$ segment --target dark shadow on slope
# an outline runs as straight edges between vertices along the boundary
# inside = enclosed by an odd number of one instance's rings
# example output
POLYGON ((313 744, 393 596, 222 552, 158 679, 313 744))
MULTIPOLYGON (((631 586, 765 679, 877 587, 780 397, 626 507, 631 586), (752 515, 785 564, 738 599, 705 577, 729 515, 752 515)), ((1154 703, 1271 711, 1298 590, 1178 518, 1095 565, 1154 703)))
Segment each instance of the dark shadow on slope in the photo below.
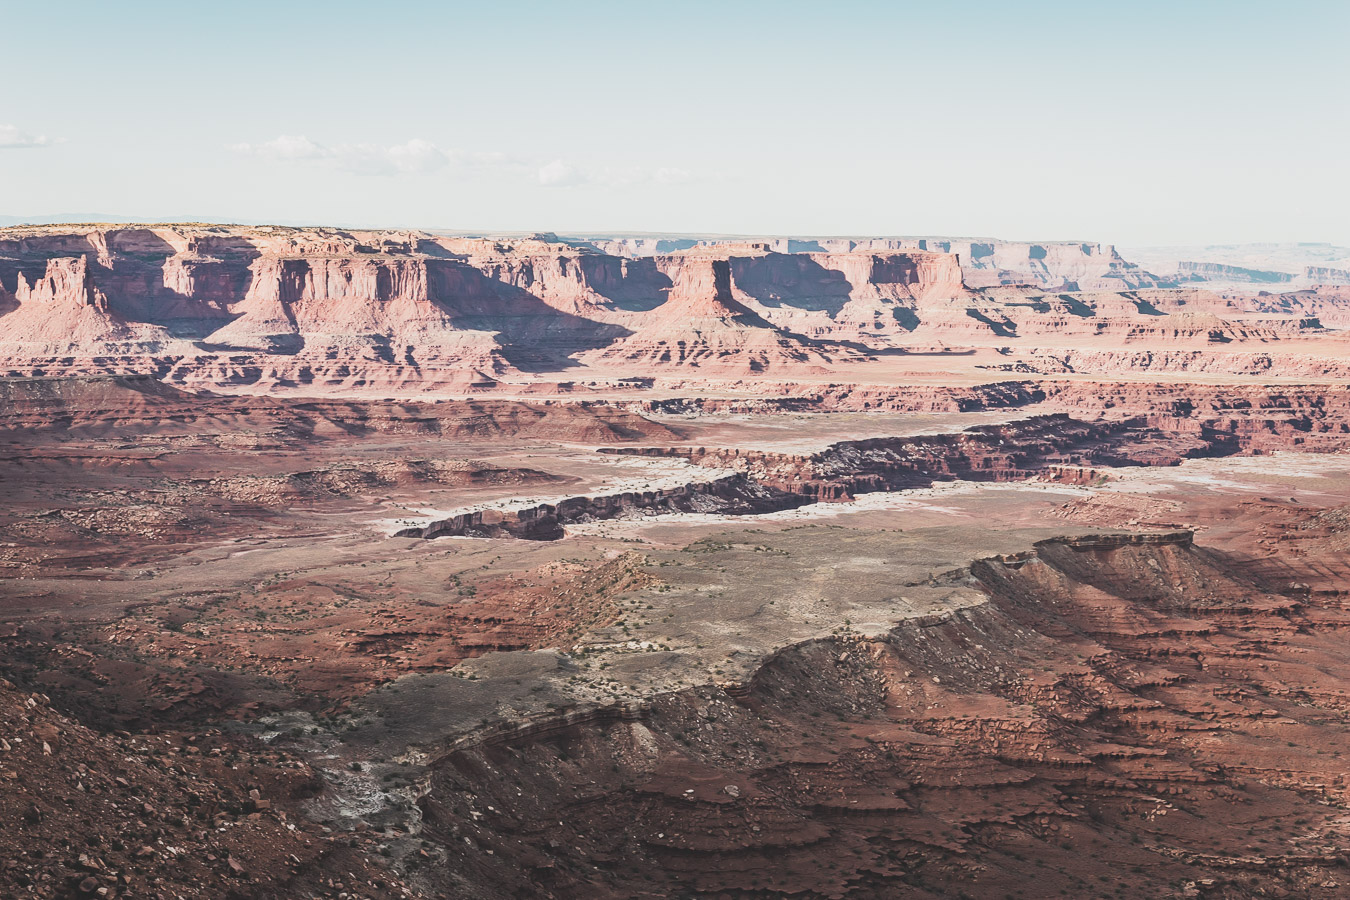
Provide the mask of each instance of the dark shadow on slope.
POLYGON ((1071 314, 1082 317, 1096 317, 1096 310, 1084 303, 1072 294, 1060 294, 1059 297, 1071 314))
POLYGON ((729 260, 733 282, 737 288, 765 307, 787 307, 824 311, 835 317, 850 299, 853 287, 842 272, 826 268, 810 256, 785 254, 769 254, 764 256, 734 257, 729 260))
POLYGON ((671 279, 660 270, 654 257, 644 257, 631 259, 596 253, 579 256, 575 261, 581 268, 585 283, 617 309, 632 312, 645 312, 655 309, 667 301, 672 284, 671 279))
POLYGON ((524 372, 554 371, 579 366, 573 354, 603 347, 634 332, 622 327, 598 322, 558 310, 524 289, 493 278, 471 265, 449 260, 427 260, 428 291, 431 301, 451 316, 455 327, 498 333, 502 356, 513 366, 524 372))

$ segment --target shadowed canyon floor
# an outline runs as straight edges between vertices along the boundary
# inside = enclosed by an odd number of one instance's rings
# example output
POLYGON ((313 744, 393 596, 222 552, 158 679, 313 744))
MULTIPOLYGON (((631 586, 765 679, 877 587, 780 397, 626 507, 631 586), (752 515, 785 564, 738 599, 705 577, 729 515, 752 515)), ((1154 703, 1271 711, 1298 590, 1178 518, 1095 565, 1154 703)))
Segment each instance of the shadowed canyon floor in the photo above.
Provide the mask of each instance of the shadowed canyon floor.
POLYGON ((1343 897, 1350 888, 1350 650, 1350 390, 1344 385, 1343 298, 1332 290, 1224 294, 1171 285, 1098 246, 861 242, 653 245, 636 240, 478 240, 409 233, 181 226, 171 228, 0 229, 0 486, 0 896, 394 898, 1343 897))

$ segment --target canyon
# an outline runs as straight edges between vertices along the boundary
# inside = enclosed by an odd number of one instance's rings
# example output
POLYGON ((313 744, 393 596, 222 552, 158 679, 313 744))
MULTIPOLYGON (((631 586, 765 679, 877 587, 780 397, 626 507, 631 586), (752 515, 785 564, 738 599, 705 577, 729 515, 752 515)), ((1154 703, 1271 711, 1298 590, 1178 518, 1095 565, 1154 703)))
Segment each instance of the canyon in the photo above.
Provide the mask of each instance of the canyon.
POLYGON ((1219 292, 1165 282, 1098 245, 982 243, 929 240, 807 241, 707 241, 653 255, 637 254, 644 244, 539 235, 492 240, 421 233, 196 226, 0 229, 0 370, 12 377, 146 373, 184 388, 253 393, 352 394, 401 397, 472 392, 517 396, 677 390, 710 380, 768 375, 784 389, 826 382, 908 384, 914 377, 980 379, 992 371, 1113 375, 1162 370, 1343 378, 1341 294, 1333 284, 1285 294, 1219 292))
POLYGON ((17 897, 310 898, 1341 897, 1350 881, 1345 755, 1350 749, 1345 629, 1350 626, 1350 297, 1333 250, 1299 250, 1295 273, 1254 252, 1135 257, 1105 244, 985 239, 494 234, 197 224, 0 227, 0 843, 0 894, 17 897))

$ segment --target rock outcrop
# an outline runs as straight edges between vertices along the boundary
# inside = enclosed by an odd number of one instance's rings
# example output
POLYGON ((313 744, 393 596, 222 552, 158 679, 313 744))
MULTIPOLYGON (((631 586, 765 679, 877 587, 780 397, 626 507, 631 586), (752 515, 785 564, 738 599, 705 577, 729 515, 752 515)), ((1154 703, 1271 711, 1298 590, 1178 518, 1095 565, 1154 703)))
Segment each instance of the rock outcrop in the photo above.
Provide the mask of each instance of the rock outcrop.
MULTIPOLYGON (((775 238, 756 241, 764 250, 778 254, 884 254, 916 250, 955 255, 970 285, 1025 284, 1060 290, 1116 290, 1167 285, 1167 281, 1123 259, 1112 246, 1085 242, 1028 243, 992 239, 902 238, 849 239, 845 238, 775 238)), ((743 245, 741 241, 712 238, 642 238, 585 238, 584 242, 607 253, 631 257, 653 256, 700 247, 715 248, 743 245)))
POLYGON ((125 429, 162 436, 193 432, 225 420, 242 429, 278 430, 312 438, 326 433, 361 434, 434 435, 467 439, 495 439, 507 437, 572 441, 599 446, 624 441, 674 438, 674 430, 609 404, 580 402, 561 404, 485 398, 436 402, 382 402, 363 400, 318 399, 302 401, 253 397, 220 396, 188 392, 148 376, 0 379, 0 435, 63 433, 94 435, 125 429))
POLYGON ((730 380, 750 378, 758 385, 872 370, 902 384, 910 372, 1001 370, 1044 374, 1162 370, 1343 376, 1347 366, 1335 362, 1350 305, 1334 286, 1283 295, 1167 288, 1102 245, 897 239, 588 243, 547 235, 495 240, 413 232, 186 225, 154 227, 43 227, 0 229, 0 373, 19 375, 151 374, 179 385, 236 392, 454 394, 583 391, 637 376, 730 380))
POLYGON ((1303 271, 1303 279, 1314 284, 1331 285, 1350 285, 1350 270, 1319 266, 1306 266, 1303 271))
POLYGON ((659 260, 659 266, 672 283, 664 303, 648 312, 632 334, 587 357, 591 362, 604 366, 620 365, 630 370, 660 369, 671 366, 694 367, 714 372, 739 374, 776 371, 824 372, 834 356, 857 359, 860 354, 845 347, 824 348, 807 339, 782 330, 738 300, 733 287, 732 260, 705 256, 659 260))
POLYGON ((960 433, 836 442, 818 453, 797 455, 746 449, 612 446, 600 449, 603 454, 686 459, 695 465, 732 473, 657 489, 572 497, 535 505, 484 506, 399 531, 399 536, 429 539, 446 536, 503 537, 550 541, 563 538, 569 524, 690 512, 743 516, 792 509, 814 502, 848 502, 859 494, 925 488, 944 481, 1007 482, 1034 479, 1084 485, 1104 479, 1112 468, 1123 466, 1174 466, 1185 460, 1294 449, 1306 452, 1339 452, 1350 442, 1350 393, 1343 391, 1326 398, 1315 391, 1226 391, 1201 400, 1177 389, 1147 388, 1138 397, 1126 386, 1057 385, 1026 395, 1047 405, 1098 416, 1089 422, 1064 413, 1033 416, 1003 425, 975 427, 960 433), (1124 409, 1144 414, 1126 416, 1124 409))
POLYGON ((1262 270, 1207 262, 1181 261, 1177 268, 1177 280, 1181 282, 1200 281, 1239 282, 1259 284, 1282 284, 1294 281, 1296 276, 1290 273, 1262 270))
POLYGON ((162 329, 150 324, 131 324, 111 310, 107 295, 94 283, 86 256, 47 259, 43 275, 30 279, 22 272, 17 273, 14 294, 18 307, 3 318, 4 341, 20 344, 70 348, 103 347, 114 344, 162 340, 169 337, 162 329))
POLYGON ((1031 243, 999 241, 962 241, 922 239, 916 242, 920 249, 928 249, 957 254, 971 284, 982 286, 997 284, 1028 283, 1041 287, 1062 290, 1128 290, 1166 285, 1168 281, 1124 260, 1111 245, 1069 242, 1031 243))
POLYGON ((22 691, 0 678, 0 801, 0 894, 7 897, 131 898, 161 894, 197 900, 253 896, 308 896, 335 882, 362 883, 365 896, 387 898, 407 896, 394 876, 299 814, 300 805, 323 785, 316 772, 289 754, 273 751, 237 734, 166 731, 141 736, 98 731, 60 714, 46 695, 22 691))
POLYGON ((557 714, 436 753, 421 809, 424 836, 448 854, 430 877, 466 896, 542 890, 555 897, 710 895, 894 896, 1003 898, 1035 885, 1034 894, 1089 896, 1106 884, 1135 895, 1337 897, 1345 884, 1347 841, 1341 823, 1347 790, 1340 757, 1346 740, 1343 596, 1253 578, 1244 562, 1196 545, 1188 531, 1047 540, 1019 554, 987 559, 943 577, 979 586, 988 600, 972 607, 908 620, 877 636, 851 632, 786 648, 765 661, 746 683, 676 691, 643 704, 557 714))

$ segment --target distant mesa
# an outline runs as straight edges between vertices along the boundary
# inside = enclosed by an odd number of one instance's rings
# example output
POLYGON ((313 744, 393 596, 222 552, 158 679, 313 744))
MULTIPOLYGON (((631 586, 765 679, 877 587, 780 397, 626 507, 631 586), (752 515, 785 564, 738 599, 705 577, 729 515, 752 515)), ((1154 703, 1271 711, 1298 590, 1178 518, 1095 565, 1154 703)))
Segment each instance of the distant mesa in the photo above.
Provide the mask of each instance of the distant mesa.
POLYGON ((16 376, 149 374, 186 387, 237 392, 365 393, 583 392, 600 383, 648 389, 656 378, 775 379, 868 378, 880 360, 965 359, 966 371, 1113 372, 1142 369, 1337 373, 1336 354, 1307 363, 1269 362, 1270 346, 1346 327, 1350 314, 1337 285, 1350 280, 1350 270, 1311 266, 1305 276, 1201 262, 1185 263, 1171 282, 1123 259, 1111 246, 1092 243, 1035 243, 964 239, 725 238, 526 235, 467 237, 418 231, 185 224, 24 226, 0 229, 0 372, 16 376), (1256 287, 1283 287, 1291 293, 1237 297, 1206 290, 1209 279, 1242 279, 1256 287), (1321 282, 1295 291, 1310 276, 1321 282))
POLYGON ((1294 281, 1296 276, 1287 273, 1246 268, 1215 263, 1183 261, 1178 264, 1178 280, 1182 282, 1215 281, 1225 281, 1246 282, 1256 284, 1286 284, 1294 281))

